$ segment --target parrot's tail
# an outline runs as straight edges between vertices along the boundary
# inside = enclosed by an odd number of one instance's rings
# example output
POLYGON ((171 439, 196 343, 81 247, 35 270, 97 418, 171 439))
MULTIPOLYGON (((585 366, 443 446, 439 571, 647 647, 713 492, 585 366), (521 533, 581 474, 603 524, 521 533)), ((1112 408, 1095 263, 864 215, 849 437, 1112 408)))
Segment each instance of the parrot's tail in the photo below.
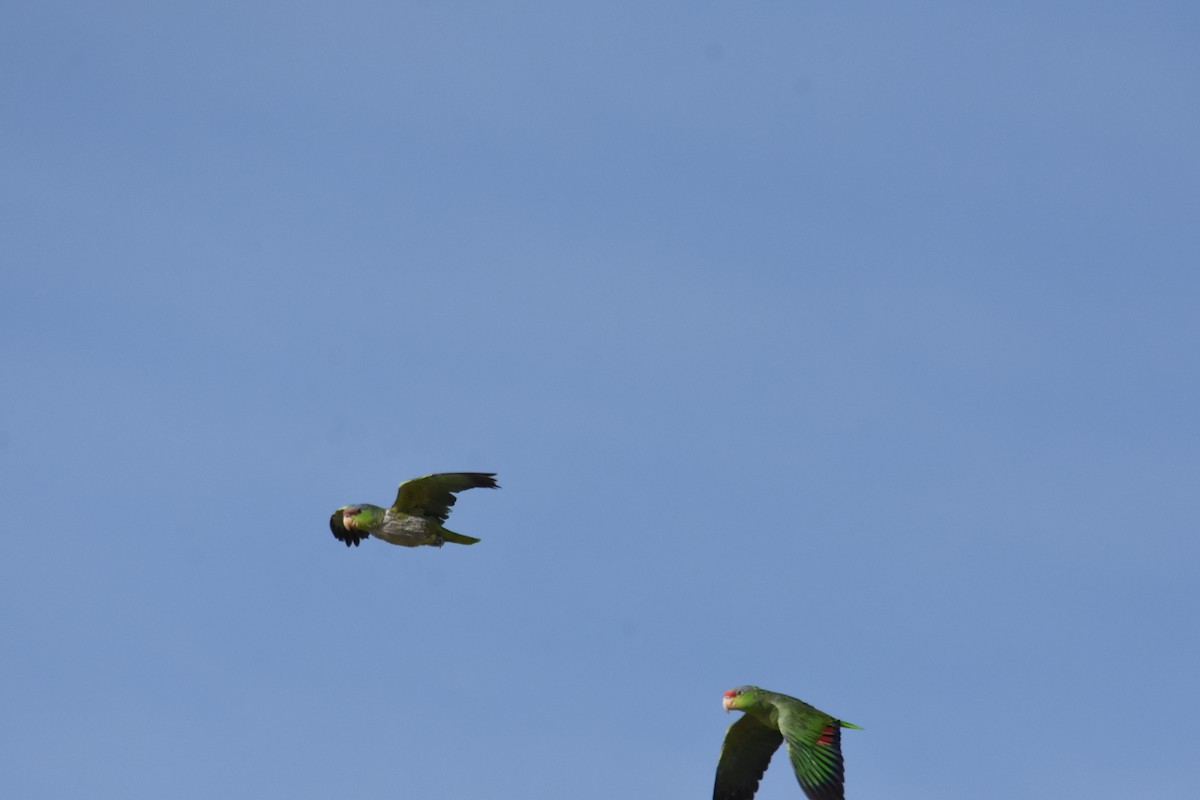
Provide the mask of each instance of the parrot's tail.
POLYGON ((445 541, 465 545, 470 545, 479 542, 480 539, 460 534, 443 528, 440 532, 445 541))

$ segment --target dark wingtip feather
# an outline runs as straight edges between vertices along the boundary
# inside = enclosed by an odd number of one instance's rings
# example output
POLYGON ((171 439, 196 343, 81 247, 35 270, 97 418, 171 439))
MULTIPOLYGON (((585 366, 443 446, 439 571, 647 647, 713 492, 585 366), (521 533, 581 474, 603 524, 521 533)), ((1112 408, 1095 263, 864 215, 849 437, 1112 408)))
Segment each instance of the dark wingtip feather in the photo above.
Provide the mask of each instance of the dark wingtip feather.
POLYGON ((472 482, 471 488, 492 488, 496 489, 500 488, 496 480, 496 473, 461 473, 465 476, 469 477, 472 482))

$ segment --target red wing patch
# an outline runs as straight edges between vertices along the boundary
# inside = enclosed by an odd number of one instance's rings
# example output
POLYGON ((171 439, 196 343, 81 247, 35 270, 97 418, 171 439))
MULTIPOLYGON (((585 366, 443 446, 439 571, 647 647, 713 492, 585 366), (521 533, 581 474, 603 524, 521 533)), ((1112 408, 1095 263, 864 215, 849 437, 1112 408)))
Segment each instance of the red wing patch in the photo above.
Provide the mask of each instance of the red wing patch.
POLYGON ((816 741, 816 745, 829 747, 834 743, 835 731, 833 726, 826 726, 816 741))

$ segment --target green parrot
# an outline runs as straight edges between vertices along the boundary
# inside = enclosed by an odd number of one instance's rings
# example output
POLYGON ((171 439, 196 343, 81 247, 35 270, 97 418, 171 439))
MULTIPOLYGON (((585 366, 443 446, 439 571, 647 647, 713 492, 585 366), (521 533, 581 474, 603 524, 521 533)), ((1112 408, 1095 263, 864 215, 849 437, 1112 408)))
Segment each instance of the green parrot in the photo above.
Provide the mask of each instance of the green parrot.
POLYGON ((713 794, 714 800, 752 800, 774 752, 785 739, 794 771, 806 796, 812 800, 844 800, 841 728, 861 728, 833 717, 798 699, 752 686, 744 686, 724 692, 723 705, 726 711, 739 710, 746 713, 728 728, 718 763, 713 794))
POLYGON ((371 535, 393 544, 409 547, 426 546, 440 547, 446 542, 470 545, 481 540, 444 529, 442 525, 456 501, 454 493, 473 488, 499 488, 494 473, 432 473, 400 483, 395 503, 388 509, 369 504, 344 506, 336 510, 330 518, 330 527, 333 535, 348 546, 358 546, 361 540, 371 535))

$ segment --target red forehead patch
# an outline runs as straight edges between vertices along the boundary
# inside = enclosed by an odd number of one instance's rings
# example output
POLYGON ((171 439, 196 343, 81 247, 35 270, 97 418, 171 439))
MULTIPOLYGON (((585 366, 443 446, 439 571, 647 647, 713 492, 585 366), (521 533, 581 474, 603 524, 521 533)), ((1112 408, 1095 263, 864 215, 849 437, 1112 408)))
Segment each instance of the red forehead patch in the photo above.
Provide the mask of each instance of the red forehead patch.
POLYGON ((736 690, 730 690, 724 691, 723 696, 726 697, 733 697, 739 694, 736 690))

